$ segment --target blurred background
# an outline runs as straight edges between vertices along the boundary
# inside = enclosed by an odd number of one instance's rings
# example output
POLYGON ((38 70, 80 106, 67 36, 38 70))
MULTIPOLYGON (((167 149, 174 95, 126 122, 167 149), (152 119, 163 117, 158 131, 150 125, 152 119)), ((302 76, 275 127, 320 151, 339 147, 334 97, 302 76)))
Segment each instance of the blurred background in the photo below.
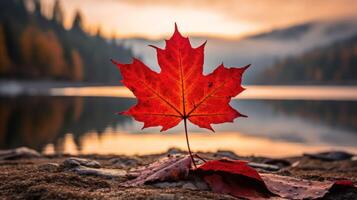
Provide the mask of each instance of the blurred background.
POLYGON ((4 149, 27 146, 48 154, 55 153, 143 154, 163 152, 172 147, 186 149, 182 125, 161 134, 158 127, 141 130, 142 124, 127 117, 115 115, 116 111, 122 111, 135 104, 135 99, 118 81, 122 79, 116 67, 110 62, 111 58, 127 64, 135 56, 155 71, 160 71, 154 50, 149 44, 164 47, 164 40, 171 36, 176 21, 182 35, 189 36, 193 46, 197 46, 206 41, 204 74, 210 73, 223 61, 226 66, 237 67, 252 63, 244 78, 244 84, 248 89, 237 99, 232 100, 231 105, 250 117, 215 126, 216 134, 190 124, 189 130, 193 151, 206 151, 229 150, 242 155, 262 155, 275 157, 327 150, 344 150, 357 153, 357 3, 353 0, 290 0, 248 0, 199 0, 195 1, 181 0, 166 1, 162 0, 2 0, 0 4, 0 149, 4 149))

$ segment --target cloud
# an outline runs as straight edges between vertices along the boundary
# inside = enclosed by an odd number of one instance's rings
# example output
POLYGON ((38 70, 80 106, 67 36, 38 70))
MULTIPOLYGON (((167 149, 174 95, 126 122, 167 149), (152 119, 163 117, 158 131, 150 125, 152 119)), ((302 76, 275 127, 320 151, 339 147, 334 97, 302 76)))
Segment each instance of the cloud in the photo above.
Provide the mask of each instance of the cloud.
MULTIPOLYGON (((73 14, 75 10, 80 9, 84 13, 86 25, 89 29, 94 30, 99 26, 102 27, 102 32, 107 36, 111 36, 114 32, 120 37, 141 37, 158 38, 169 35, 172 30, 172 23, 178 22, 182 31, 191 35, 222 37, 231 37, 233 38, 255 33, 293 25, 310 21, 325 20, 329 21, 344 17, 357 16, 357 5, 355 0, 223 0, 123 0, 62 0, 66 14, 66 26, 69 27, 73 18, 73 14)), ((55 0, 41 0, 48 4, 55 0)))
POLYGON ((213 12, 218 12, 224 15, 228 18, 232 18, 241 21, 245 21, 266 26, 271 26, 288 25, 293 23, 314 20, 341 18, 343 17, 356 16, 357 10, 357 5, 355 0, 273 0, 224 0, 226 1, 218 0, 196 0, 194 1, 186 0, 119 0, 128 4, 140 6, 151 6, 183 7, 197 8, 197 10, 204 9, 213 12))

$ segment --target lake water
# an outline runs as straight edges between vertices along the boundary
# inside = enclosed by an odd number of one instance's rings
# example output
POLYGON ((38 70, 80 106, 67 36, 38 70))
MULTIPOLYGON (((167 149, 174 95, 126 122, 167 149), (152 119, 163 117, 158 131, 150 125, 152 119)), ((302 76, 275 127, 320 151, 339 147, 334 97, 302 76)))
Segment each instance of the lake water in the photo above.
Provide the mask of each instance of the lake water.
MULTIPOLYGON (((56 152, 76 154, 81 153, 88 154, 92 153, 103 154, 124 154, 128 155, 156 153, 165 152, 168 148, 175 147, 186 150, 186 146, 182 123, 168 131, 160 133, 160 128, 152 128, 141 130, 142 124, 133 120, 129 117, 114 114, 126 109, 135 104, 135 100, 130 92, 124 87, 61 87, 59 88, 49 88, 39 94, 35 92, 25 95, 8 96, 3 94, 0 98, 0 149, 28 146, 48 154, 56 152)), ((241 155, 258 155, 275 157, 297 155, 306 152, 314 152, 328 150, 345 150, 350 152, 357 153, 357 87, 289 86, 249 86, 243 94, 231 101, 231 105, 242 113, 248 115, 248 118, 239 118, 232 123, 214 125, 215 133, 199 128, 194 125, 189 124, 189 134, 192 151, 206 151, 229 150, 241 155)))

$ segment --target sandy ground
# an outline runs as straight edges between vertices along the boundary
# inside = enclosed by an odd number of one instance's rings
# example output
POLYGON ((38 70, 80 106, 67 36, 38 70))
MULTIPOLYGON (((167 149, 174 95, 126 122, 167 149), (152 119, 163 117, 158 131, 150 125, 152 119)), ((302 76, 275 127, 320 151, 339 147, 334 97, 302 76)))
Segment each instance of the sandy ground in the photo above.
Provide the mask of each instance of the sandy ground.
MULTIPOLYGON (((186 189, 182 189, 182 187, 158 188, 149 185, 136 188, 128 188, 120 187, 119 184, 128 179, 124 177, 110 178, 106 177, 82 175, 69 171, 64 170, 61 165, 65 159, 71 157, 71 155, 54 155, 50 156, 43 156, 38 158, 5 160, 0 161, 0 199, 236 199, 228 195, 216 194, 209 191, 201 191, 186 189)), ((323 161, 302 156, 297 157, 284 158, 284 161, 291 162, 292 166, 285 167, 276 172, 272 172, 277 174, 321 181, 326 180, 350 179, 357 184, 357 161, 348 160, 340 161, 323 161)), ((130 168, 150 163, 167 154, 167 153, 157 155, 137 156, 131 157, 112 155, 89 155, 75 156, 77 157, 95 160, 101 164, 101 168, 110 169, 122 169, 126 170, 130 168)), ((216 153, 201 153, 200 155, 210 158, 229 157, 237 158, 260 163, 268 162, 272 159, 259 157, 240 157, 229 152, 220 152, 216 153)), ((326 199, 357 199, 357 188, 349 188, 351 189, 335 190, 324 198, 326 199)))

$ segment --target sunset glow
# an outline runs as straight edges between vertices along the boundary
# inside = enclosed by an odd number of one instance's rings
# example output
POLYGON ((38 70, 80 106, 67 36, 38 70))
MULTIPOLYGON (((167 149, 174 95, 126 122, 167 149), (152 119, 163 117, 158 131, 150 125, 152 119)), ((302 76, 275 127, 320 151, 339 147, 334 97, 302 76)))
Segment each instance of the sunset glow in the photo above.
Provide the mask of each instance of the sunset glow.
MULTIPOLYGON (((289 100, 289 99, 312 100, 357 100, 357 87, 345 86, 326 87, 320 86, 247 86, 245 91, 241 95, 234 97, 237 99, 264 99, 268 100, 277 99, 284 99, 289 100)), ((102 97, 114 97, 131 98, 135 98, 131 91, 125 87, 121 86, 100 86, 98 87, 84 87, 78 88, 74 87, 64 88, 55 88, 50 91, 51 95, 56 96, 72 96, 95 97, 101 96, 102 97)))
MULTIPOLYGON (((84 154, 113 154, 136 155, 154 154, 166 151, 170 148, 186 149, 183 133, 165 135, 158 133, 149 133, 143 134, 139 132, 134 134, 130 133, 120 132, 113 130, 107 130, 106 134, 99 136, 95 133, 89 133, 80 139, 81 149, 80 153, 76 148, 73 139, 70 135, 65 136, 62 146, 64 147, 63 152, 75 155, 79 153, 84 154)), ((309 152, 317 152, 332 149, 325 144, 313 145, 280 141, 273 141, 268 139, 243 135, 236 132, 221 132, 218 134, 204 134, 191 132, 191 141, 195 151, 210 152, 214 152, 220 150, 230 150, 240 155, 248 156, 255 155, 275 157, 291 156, 309 152), (269 152, 267 154, 267 148, 269 148, 269 152)), ((51 144, 42 150, 46 154, 51 154, 51 144)), ((357 149, 353 147, 343 147, 350 152, 356 152, 357 149)))
MULTIPOLYGON (((182 31, 191 35, 200 36, 209 36, 231 38, 235 38, 264 31, 268 31, 275 28, 284 27, 294 24, 317 20, 331 20, 341 18, 348 18, 356 16, 357 5, 354 1, 348 0, 334 0, 324 1, 320 0, 312 1, 285 1, 279 0, 257 1, 233 0, 223 1, 209 0, 189 1, 183 0, 165 1, 133 0, 135 1, 123 0, 63 0, 62 2, 65 12, 65 23, 66 27, 70 27, 73 16, 76 10, 81 10, 84 15, 87 29, 95 33, 99 26, 106 37, 110 37, 115 36, 120 38, 137 37, 156 39, 169 35, 175 22, 179 24, 182 31), (303 11, 304 15, 300 15, 303 11)), ((43 0, 45 12, 49 13, 54 0, 43 0)))

